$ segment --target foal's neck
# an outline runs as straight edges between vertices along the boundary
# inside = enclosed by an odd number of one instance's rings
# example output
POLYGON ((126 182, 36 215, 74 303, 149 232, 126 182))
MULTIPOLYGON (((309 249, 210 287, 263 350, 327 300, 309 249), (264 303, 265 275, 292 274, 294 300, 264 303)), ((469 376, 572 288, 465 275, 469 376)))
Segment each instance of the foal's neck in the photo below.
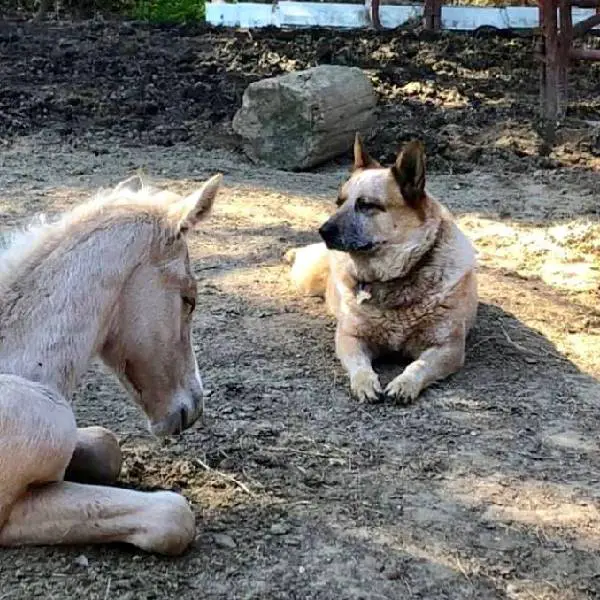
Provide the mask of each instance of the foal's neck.
POLYGON ((141 259, 143 234, 131 224, 112 228, 100 228, 80 234, 78 240, 64 239, 36 264, 27 266, 22 274, 0 297, 0 373, 11 373, 52 386, 69 399, 106 338, 123 285, 141 259))

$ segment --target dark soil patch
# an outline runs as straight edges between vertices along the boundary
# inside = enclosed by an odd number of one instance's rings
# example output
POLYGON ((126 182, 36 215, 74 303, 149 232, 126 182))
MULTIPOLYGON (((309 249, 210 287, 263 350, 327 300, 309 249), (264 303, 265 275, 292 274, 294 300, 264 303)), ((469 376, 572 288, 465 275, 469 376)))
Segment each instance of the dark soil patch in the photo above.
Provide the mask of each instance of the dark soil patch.
POLYGON ((600 65, 583 63, 573 66, 569 117, 576 125, 563 134, 554 153, 545 157, 537 123, 539 66, 534 56, 535 39, 531 34, 487 33, 434 35, 406 30, 355 33, 326 30, 282 31, 273 29, 248 32, 185 26, 150 26, 142 24, 85 22, 78 24, 48 24, 6 23, 0 25, 0 70, 3 79, 0 94, 0 138, 7 144, 13 137, 49 128, 75 146, 93 147, 105 142, 134 145, 189 143, 203 147, 240 147, 229 126, 247 85, 257 79, 321 64, 351 65, 365 69, 373 79, 379 99, 380 115, 372 146, 375 156, 390 161, 400 144, 411 137, 424 138, 433 167, 456 171, 472 169, 473 165, 493 165, 501 158, 514 170, 574 164, 593 167, 600 156, 600 134, 580 120, 600 121, 600 65))

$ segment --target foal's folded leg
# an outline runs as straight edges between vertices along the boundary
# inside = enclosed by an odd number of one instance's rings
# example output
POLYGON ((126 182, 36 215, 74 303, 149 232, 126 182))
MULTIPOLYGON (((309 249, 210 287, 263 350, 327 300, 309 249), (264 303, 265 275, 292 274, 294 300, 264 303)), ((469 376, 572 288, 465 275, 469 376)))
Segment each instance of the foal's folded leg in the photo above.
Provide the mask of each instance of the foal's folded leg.
POLYGON ((62 480, 67 466, 76 444, 76 428, 75 419, 70 405, 57 391, 42 384, 28 380, 16 375, 0 374, 0 531, 12 513, 14 505, 26 494, 29 487, 33 485, 62 480))
POLYGON ((103 485, 109 485, 115 483, 119 476, 122 464, 122 457, 118 441, 114 433, 102 427, 77 428, 77 443, 72 457, 65 474, 65 480, 73 482, 103 485))
MULTIPOLYGON (((73 483, 61 481, 79 440, 90 439, 89 433, 83 434, 77 431, 71 407, 56 391, 16 376, 0 374, 0 546, 44 545, 116 542, 130 543, 144 550, 167 554, 180 554, 194 539, 195 529, 194 516, 185 498, 172 492, 146 493, 130 490, 73 483)), ((99 435, 106 443, 107 435, 99 435)))
POLYGON ((195 534, 195 519, 188 503, 183 496, 168 491, 148 492, 64 482, 58 482, 31 489, 15 503, 6 523, 0 531, 0 546, 83 544, 122 542, 132 544, 146 551, 169 555, 180 555, 193 541, 195 534))

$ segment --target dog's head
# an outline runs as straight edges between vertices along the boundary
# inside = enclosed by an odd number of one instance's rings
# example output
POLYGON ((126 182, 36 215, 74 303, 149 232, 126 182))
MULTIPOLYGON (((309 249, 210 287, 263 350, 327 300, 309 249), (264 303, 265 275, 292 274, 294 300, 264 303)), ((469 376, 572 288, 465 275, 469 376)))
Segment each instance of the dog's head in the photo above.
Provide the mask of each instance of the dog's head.
POLYGON ((409 142, 398 156, 394 165, 386 169, 368 155, 357 133, 354 146, 354 163, 351 175, 341 187, 337 203, 339 208, 318 230, 328 249, 346 252, 365 258, 390 245, 406 245, 414 238, 414 234, 425 222, 427 196, 425 190, 425 157, 423 143, 416 141, 409 142))

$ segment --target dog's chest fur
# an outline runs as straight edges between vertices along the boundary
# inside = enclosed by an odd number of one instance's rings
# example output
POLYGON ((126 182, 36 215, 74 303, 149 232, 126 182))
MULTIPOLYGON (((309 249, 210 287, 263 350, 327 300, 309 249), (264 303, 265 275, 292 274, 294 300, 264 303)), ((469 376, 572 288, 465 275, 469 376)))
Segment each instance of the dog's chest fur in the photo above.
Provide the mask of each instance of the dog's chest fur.
POLYGON ((429 330, 433 322, 442 318, 443 309, 440 305, 445 295, 441 283, 441 277, 434 273, 425 274, 419 281, 409 282, 395 282, 389 286, 377 284, 359 284, 347 288, 341 299, 341 313, 344 329, 348 328, 359 338, 367 340, 375 346, 384 346, 395 351, 401 350, 409 339, 420 332, 424 333, 429 330))
POLYGON ((408 346, 435 343, 448 335, 453 325, 450 315, 456 307, 458 287, 474 266, 467 252, 461 252, 462 236, 457 239, 453 234, 438 247, 433 255, 420 266, 403 277, 389 281, 364 283, 351 276, 347 268, 337 272, 332 281, 337 301, 336 313, 341 326, 345 332, 367 341, 370 345, 395 351, 403 350, 408 346))

